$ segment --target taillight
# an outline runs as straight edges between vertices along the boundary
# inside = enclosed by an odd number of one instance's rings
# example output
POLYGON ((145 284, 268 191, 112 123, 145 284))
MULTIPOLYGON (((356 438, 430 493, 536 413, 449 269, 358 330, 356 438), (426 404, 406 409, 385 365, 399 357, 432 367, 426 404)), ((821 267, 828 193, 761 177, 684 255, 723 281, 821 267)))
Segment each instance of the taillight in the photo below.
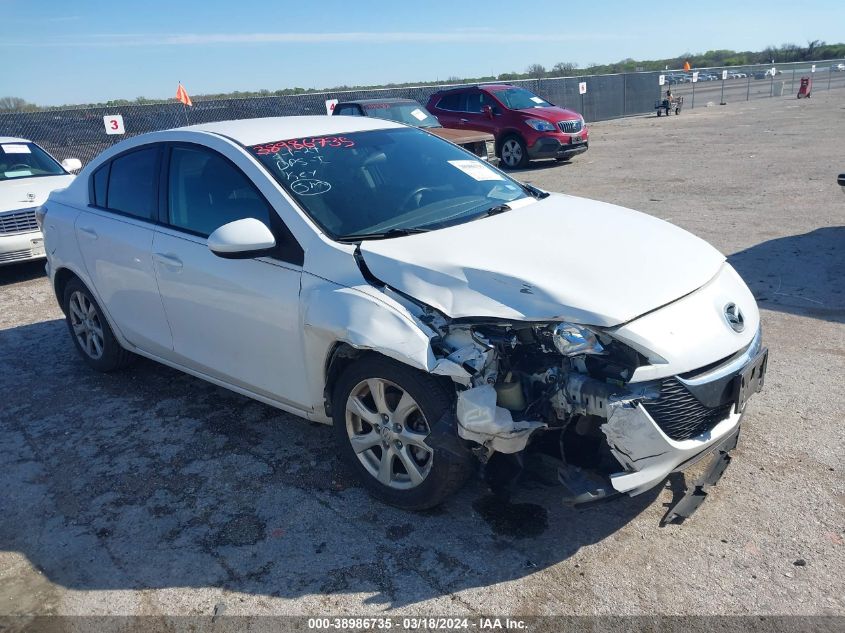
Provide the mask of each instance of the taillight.
POLYGON ((40 230, 43 232, 44 226, 44 221, 47 211, 46 206, 41 206, 36 209, 35 213, 36 221, 40 230))

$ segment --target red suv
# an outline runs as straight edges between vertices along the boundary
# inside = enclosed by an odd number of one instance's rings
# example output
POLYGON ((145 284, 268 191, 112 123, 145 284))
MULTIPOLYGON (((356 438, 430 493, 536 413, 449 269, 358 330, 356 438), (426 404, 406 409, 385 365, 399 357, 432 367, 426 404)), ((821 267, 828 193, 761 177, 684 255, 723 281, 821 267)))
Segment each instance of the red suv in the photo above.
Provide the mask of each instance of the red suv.
POLYGON ((573 111, 555 106, 525 89, 507 84, 490 84, 452 89, 433 93, 428 102, 427 109, 435 115, 443 126, 448 128, 477 130, 492 133, 496 140, 496 152, 503 166, 510 168, 526 167, 530 159, 547 158, 566 160, 588 149, 588 131, 582 116, 573 111))

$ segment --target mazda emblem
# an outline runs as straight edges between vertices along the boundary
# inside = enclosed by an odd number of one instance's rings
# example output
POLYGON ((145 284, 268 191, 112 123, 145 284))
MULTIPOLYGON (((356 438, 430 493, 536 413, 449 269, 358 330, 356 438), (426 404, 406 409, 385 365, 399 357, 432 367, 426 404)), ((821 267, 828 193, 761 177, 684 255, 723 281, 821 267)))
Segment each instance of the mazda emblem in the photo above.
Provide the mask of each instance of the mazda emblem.
POLYGON ((744 316, 740 309, 733 303, 728 303, 724 308, 724 313, 727 323, 735 332, 739 333, 743 331, 745 326, 744 323, 744 316))

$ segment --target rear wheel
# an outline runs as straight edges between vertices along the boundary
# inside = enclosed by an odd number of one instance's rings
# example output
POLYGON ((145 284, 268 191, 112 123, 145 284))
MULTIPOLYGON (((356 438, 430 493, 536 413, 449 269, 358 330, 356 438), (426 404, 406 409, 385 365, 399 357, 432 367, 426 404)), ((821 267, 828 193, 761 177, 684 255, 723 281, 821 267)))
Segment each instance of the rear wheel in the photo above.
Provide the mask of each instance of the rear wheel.
POLYGON ((132 353, 122 348, 116 339, 101 309, 92 295, 82 282, 77 279, 72 279, 67 283, 64 293, 64 305, 67 325, 75 346, 85 362, 94 369, 103 372, 108 372, 122 368, 129 364, 135 357, 132 353))
POLYGON ((390 359, 370 354, 344 370, 335 387, 332 404, 335 434, 344 458, 366 488, 377 498, 389 504, 409 510, 420 510, 434 507, 460 488, 470 473, 472 461, 468 451, 462 454, 453 450, 441 450, 432 439, 432 428, 451 408, 454 394, 438 379, 390 359))
POLYGON ((501 144, 500 155, 502 163, 506 168, 511 169, 523 168, 527 166, 528 162, 528 155, 527 148, 523 140, 518 136, 514 134, 506 137, 501 144))

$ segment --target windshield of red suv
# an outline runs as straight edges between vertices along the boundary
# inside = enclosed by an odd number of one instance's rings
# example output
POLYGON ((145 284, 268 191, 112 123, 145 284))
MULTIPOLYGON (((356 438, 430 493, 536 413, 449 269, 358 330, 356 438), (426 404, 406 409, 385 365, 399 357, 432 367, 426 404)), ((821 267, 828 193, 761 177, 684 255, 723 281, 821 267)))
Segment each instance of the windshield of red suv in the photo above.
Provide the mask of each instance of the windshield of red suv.
POLYGON ((513 87, 511 88, 491 91, 497 99, 503 103, 508 109, 521 110, 539 107, 553 107, 553 105, 529 91, 525 89, 513 87))
POLYGON ((394 237, 401 233, 427 231, 467 222, 508 208, 506 204, 529 197, 526 188, 472 154, 431 134, 415 128, 393 128, 350 133, 339 136, 310 137, 263 143, 248 148, 270 173, 299 204, 303 211, 333 239, 345 241, 394 237))
POLYGON ((431 127, 440 127, 438 120, 420 104, 415 102, 382 102, 378 103, 365 103, 361 104, 367 116, 390 120, 418 127, 428 128, 431 127))
POLYGON ((10 142, 0 144, 0 181, 22 178, 45 176, 63 175, 67 173, 57 162, 38 146, 32 143, 10 142))

